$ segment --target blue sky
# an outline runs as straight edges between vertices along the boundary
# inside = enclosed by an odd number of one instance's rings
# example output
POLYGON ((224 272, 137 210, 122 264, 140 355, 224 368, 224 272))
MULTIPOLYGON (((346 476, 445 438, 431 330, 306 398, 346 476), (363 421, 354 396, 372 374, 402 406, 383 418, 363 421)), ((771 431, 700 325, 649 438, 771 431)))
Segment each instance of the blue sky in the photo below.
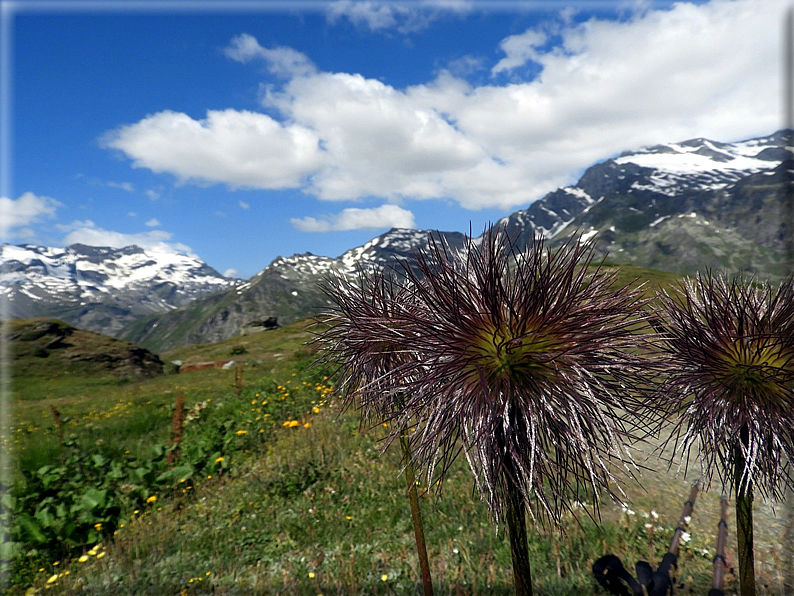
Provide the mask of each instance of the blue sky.
POLYGON ((530 204, 554 188, 574 182, 586 167, 629 148, 702 136, 727 142, 770 133, 781 127, 781 47, 783 0, 712 0, 708 2, 471 2, 467 0, 288 2, 3 2, 5 69, 9 122, 3 122, 7 150, 0 200, 0 232, 5 242, 63 246, 74 242, 115 246, 132 245, 194 253, 222 273, 248 278, 277 257, 302 252, 336 256, 395 226, 480 232, 483 226, 530 204))

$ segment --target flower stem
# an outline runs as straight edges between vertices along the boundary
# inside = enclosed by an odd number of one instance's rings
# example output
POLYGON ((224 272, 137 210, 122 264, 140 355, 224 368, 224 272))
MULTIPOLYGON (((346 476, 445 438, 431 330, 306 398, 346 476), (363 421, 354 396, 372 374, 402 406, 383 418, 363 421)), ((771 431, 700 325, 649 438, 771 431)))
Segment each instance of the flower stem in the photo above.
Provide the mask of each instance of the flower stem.
MULTIPOLYGON (((752 504, 753 500, 752 484, 748 480, 743 483, 741 478, 744 474, 745 462, 741 449, 737 445, 736 450, 734 478, 736 497, 736 514, 738 553, 740 577, 740 590, 741 596, 752 596, 756 595, 754 566, 753 529, 752 504)), ((743 428, 741 434, 742 443, 746 446, 748 442, 748 429, 743 428)))
POLYGON ((410 505, 417 548, 417 553, 420 565, 424 592, 425 596, 433 596, 433 589, 421 515, 416 487, 415 473, 411 460, 411 455, 410 442, 407 435, 407 431, 403 429, 400 435, 400 442, 405 463, 405 476, 408 489, 410 505))
POLYGON ((506 518, 509 536, 513 569, 514 583, 517 596, 532 596, 531 572, 529 558, 525 507, 519 491, 515 488, 507 500, 506 518))

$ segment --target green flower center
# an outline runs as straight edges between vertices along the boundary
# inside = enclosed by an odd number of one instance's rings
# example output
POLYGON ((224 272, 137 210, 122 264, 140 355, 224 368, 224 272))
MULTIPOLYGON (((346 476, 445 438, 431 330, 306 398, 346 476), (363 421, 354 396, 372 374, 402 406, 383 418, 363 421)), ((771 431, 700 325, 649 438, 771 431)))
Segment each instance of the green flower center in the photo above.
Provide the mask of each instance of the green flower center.
POLYGON ((778 345, 761 340, 741 339, 735 341, 723 351, 714 373, 716 379, 737 394, 767 395, 771 397, 778 394, 783 388, 782 383, 789 384, 793 372, 791 360, 792 355, 784 352, 778 345))
POLYGON ((505 325, 497 328, 493 326, 489 329, 483 329, 477 336, 468 349, 472 368, 480 375, 492 380, 512 380, 550 378, 556 369, 552 363, 552 355, 560 350, 562 341, 552 333, 536 330, 526 330, 519 335, 505 325))

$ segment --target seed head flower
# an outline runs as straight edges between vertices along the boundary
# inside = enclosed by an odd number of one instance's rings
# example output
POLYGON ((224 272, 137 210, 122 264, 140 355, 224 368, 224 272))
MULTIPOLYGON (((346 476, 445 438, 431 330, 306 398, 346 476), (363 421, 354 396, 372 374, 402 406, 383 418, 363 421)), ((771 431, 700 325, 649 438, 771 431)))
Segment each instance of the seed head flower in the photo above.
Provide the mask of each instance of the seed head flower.
POLYGON ((635 409, 634 399, 646 387, 648 367, 638 351, 645 339, 634 332, 644 317, 641 308, 647 303, 640 288, 614 287, 617 273, 592 265, 593 249, 574 239, 552 252, 537 238, 520 251, 502 227, 491 227, 480 240, 469 239, 466 248, 458 253, 432 240, 427 250, 417 252, 415 264, 402 264, 417 307, 402 313, 412 328, 401 340, 402 347, 413 354, 422 367, 407 388, 406 415, 419 421, 414 452, 417 466, 427 473, 429 486, 437 473, 440 479, 461 451, 465 454, 480 492, 498 521, 503 521, 508 500, 529 504, 534 519, 559 523, 573 501, 591 500, 597 505, 601 487, 612 492, 614 465, 625 457, 623 442, 631 437, 623 417, 635 409))
POLYGON ((693 448, 699 452, 704 475, 710 483, 716 470, 723 484, 735 497, 740 590, 742 594, 755 594, 752 502, 755 488, 763 495, 782 500, 786 487, 794 487, 789 465, 794 457, 794 277, 789 277, 775 289, 770 284, 749 282, 738 276, 731 279, 709 273, 683 285, 673 295, 663 292, 658 295, 661 305, 657 327, 667 336, 661 346, 669 360, 669 371, 654 406, 659 406, 665 417, 677 417, 670 439, 687 461, 693 448))
POLYGON ((361 272, 355 281, 339 276, 326 280, 322 288, 336 306, 319 320, 328 327, 315 338, 321 349, 320 362, 337 367, 339 374, 336 388, 344 409, 356 404, 361 411, 363 421, 376 424, 400 411, 403 397, 399 387, 400 371, 413 365, 413 355, 400 347, 399 340, 404 332, 412 332, 408 327, 403 315, 412 305, 410 289, 400 282, 392 272, 379 271, 368 274, 361 272))
POLYGON ((734 474, 738 457, 744 462, 740 486, 761 490, 762 495, 782 499, 786 485, 794 487, 786 462, 794 460, 794 279, 790 278, 776 287, 710 273, 685 283, 675 291, 659 293, 660 310, 657 325, 666 338, 660 345, 668 357, 669 367, 657 398, 648 405, 659 408, 669 417, 676 417, 673 432, 680 454, 688 454, 693 448, 700 453, 704 474, 710 482, 715 471, 725 486, 735 489, 734 474))

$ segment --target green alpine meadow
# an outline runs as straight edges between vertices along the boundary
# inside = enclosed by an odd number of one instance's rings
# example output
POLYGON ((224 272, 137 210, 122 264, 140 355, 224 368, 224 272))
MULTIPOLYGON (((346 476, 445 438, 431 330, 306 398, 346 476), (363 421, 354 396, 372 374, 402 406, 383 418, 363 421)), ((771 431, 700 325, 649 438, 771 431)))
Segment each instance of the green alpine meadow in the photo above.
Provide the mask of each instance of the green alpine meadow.
MULTIPOLYGON (((334 321, 320 317, 224 341, 183 347, 157 356, 141 348, 52 319, 17 320, 8 324, 13 358, 13 418, 2 439, 10 454, 13 487, 2 503, 2 516, 8 530, 1 549, 8 594, 419 594, 424 588, 404 471, 409 457, 394 436, 402 431, 407 445, 425 457, 435 440, 421 426, 394 415, 394 404, 362 418, 352 388, 364 387, 369 400, 380 390, 369 377, 350 378, 352 369, 334 367, 320 352, 317 337, 347 337, 334 321)), ((696 472, 686 475, 672 462, 661 436, 646 436, 625 453, 622 465, 608 467, 614 486, 595 485, 578 494, 549 492, 556 498, 573 495, 556 509, 553 524, 526 521, 524 536, 535 594, 605 594, 593 577, 592 564, 607 553, 618 556, 630 570, 641 559, 655 566, 667 551, 696 472)), ((435 594, 513 594, 515 561, 508 530, 498 523, 464 456, 442 462, 443 481, 419 458, 415 486, 422 513, 429 572, 435 594)), ((712 584, 720 495, 718 489, 701 494, 681 541, 675 584, 683 593, 705 593, 712 584)), ((771 594, 783 568, 780 535, 785 518, 773 516, 768 503, 756 500, 754 510, 757 593, 771 594)), ((660 289, 669 293, 682 282, 676 276, 649 270, 590 263, 577 280, 605 273, 615 291, 624 286, 646 305, 660 289)), ((728 519, 726 594, 739 594, 735 521, 728 519)), ((404 390, 430 396, 431 384, 418 388, 406 371, 404 390)), ((653 332, 639 318, 633 333, 640 338, 653 332)), ((538 481, 554 492, 552 468, 538 481)), ((527 507, 544 509, 527 487, 527 507)), ((483 343, 482 353, 488 358, 493 348, 483 343)), ((566 337, 562 323, 555 337, 566 337)))

